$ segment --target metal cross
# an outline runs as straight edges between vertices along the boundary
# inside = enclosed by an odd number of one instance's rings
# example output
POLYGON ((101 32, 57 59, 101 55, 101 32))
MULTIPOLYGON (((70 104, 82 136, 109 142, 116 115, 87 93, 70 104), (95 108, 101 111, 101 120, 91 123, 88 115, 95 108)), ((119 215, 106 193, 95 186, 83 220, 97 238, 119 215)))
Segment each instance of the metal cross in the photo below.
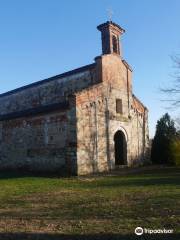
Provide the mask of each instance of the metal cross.
POLYGON ((113 12, 111 8, 109 8, 108 7, 107 12, 109 19, 109 21, 112 21, 112 18, 113 12))

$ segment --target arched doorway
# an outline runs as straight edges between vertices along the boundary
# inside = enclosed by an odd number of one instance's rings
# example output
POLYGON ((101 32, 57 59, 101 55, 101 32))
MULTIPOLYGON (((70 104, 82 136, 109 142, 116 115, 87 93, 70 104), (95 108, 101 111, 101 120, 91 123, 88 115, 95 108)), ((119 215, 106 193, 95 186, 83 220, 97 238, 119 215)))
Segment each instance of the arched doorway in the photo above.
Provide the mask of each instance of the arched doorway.
POLYGON ((115 133, 114 137, 114 141, 115 155, 115 165, 127 165, 127 144, 125 136, 123 132, 119 130, 115 133))

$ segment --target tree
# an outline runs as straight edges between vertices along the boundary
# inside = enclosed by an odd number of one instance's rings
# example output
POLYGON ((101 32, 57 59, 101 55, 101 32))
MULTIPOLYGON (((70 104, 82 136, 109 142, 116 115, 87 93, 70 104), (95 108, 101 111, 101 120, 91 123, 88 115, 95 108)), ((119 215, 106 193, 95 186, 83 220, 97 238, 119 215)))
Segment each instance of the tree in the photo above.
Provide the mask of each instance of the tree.
POLYGON ((172 164, 173 159, 172 152, 172 146, 171 148, 172 143, 177 135, 177 134, 174 121, 173 121, 168 113, 166 113, 157 121, 156 130, 155 136, 152 145, 151 158, 153 163, 158 164, 172 164))
POLYGON ((170 148, 172 155, 172 163, 176 165, 176 166, 180 166, 180 135, 179 132, 172 142, 170 148))
POLYGON ((179 117, 175 119, 175 123, 177 132, 180 137, 180 118, 179 117))
POLYGON ((161 92, 165 93, 165 95, 169 98, 167 98, 163 101, 169 102, 171 107, 174 108, 180 108, 180 55, 174 55, 176 56, 172 56, 172 60, 174 64, 174 68, 176 69, 173 75, 174 79, 175 79, 172 83, 170 87, 166 88, 161 88, 161 92))

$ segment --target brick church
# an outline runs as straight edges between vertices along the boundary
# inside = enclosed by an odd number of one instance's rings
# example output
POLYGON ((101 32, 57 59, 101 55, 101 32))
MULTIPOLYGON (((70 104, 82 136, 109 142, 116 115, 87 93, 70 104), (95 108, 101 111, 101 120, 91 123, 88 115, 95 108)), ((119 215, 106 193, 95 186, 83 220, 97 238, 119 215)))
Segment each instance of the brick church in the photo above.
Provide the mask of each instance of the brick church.
POLYGON ((11 170, 15 169, 22 170, 52 172, 64 173, 80 175, 97 172, 108 171, 117 167, 126 166, 136 166, 145 163, 147 157, 148 143, 149 139, 148 132, 148 110, 138 98, 132 93, 132 70, 128 63, 122 58, 120 40, 121 36, 125 31, 117 24, 111 21, 98 25, 97 29, 101 32, 102 46, 102 55, 96 57, 94 63, 81 67, 77 69, 36 82, 2 94, 0 96, 0 170, 6 169, 11 170))

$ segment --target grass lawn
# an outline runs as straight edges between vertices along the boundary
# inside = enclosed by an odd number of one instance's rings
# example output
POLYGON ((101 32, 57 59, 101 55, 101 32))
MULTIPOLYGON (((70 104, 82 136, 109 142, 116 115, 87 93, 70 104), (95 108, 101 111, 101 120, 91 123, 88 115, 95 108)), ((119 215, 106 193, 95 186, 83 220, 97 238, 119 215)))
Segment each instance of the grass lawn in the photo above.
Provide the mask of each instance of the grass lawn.
MULTIPOLYGON (((170 168, 162 168, 164 169, 142 170, 135 173, 117 174, 114 176, 109 175, 105 176, 79 177, 74 177, 70 178, 22 176, 0 173, 0 239, 66 239, 81 239, 81 237, 86 236, 84 239, 152 239, 150 238, 142 238, 134 234, 134 229, 138 226, 155 229, 161 228, 174 229, 176 235, 170 236, 164 235, 164 239, 180 239, 180 213, 180 169, 170 168)), ((159 239, 156 234, 156 238, 151 238, 154 240, 159 239)))

